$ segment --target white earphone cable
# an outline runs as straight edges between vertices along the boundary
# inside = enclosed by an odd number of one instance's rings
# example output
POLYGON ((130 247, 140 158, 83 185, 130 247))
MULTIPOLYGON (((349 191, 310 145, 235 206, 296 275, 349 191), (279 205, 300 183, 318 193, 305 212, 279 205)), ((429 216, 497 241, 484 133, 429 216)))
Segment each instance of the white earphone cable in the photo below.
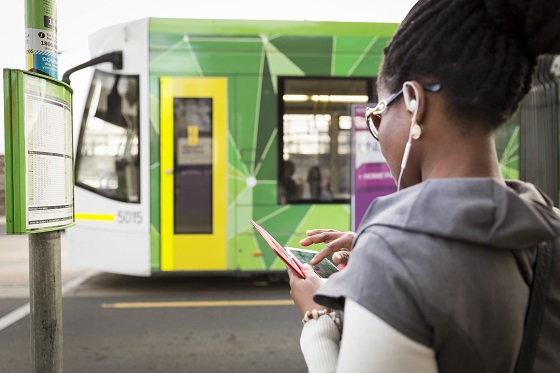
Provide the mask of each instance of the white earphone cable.
POLYGON ((403 94, 405 101, 405 105, 408 109, 409 102, 408 91, 405 90, 409 87, 413 88, 416 98, 416 104, 413 109, 413 113, 411 121, 407 143, 406 143, 401 164, 401 168, 398 179, 397 184, 397 191, 400 191, 401 187, 401 182, 404 171, 405 170, 409 155, 412 141, 413 126, 416 121, 418 109, 418 100, 419 94, 417 89, 415 85, 408 81, 403 84, 403 94))

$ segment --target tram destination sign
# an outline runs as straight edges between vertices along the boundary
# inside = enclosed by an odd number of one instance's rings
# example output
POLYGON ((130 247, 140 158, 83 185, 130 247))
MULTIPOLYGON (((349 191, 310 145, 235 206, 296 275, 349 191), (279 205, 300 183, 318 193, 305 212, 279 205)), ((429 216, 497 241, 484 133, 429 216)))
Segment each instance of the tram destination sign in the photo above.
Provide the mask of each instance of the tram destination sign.
POLYGON ((4 69, 5 135, 6 218, 6 230, 8 234, 22 234, 58 230, 74 225, 74 191, 72 119, 72 90, 69 85, 45 75, 14 69, 4 69))

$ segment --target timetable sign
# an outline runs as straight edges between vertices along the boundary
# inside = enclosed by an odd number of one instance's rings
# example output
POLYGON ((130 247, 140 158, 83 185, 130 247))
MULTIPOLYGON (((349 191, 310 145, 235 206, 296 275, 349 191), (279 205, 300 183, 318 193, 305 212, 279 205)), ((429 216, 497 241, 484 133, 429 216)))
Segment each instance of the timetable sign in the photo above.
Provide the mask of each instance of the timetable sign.
POLYGON ((72 89, 66 84, 50 77, 21 70, 4 69, 6 168, 6 226, 8 234, 15 234, 41 232, 66 228, 74 224, 74 195, 72 120, 72 89))

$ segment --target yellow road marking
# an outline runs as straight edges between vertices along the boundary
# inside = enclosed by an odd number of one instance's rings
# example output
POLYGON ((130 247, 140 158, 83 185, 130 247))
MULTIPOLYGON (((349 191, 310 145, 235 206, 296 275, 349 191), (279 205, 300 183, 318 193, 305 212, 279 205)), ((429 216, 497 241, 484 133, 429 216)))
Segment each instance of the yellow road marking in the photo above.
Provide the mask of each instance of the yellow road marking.
POLYGON ((202 307, 236 307, 259 306, 275 306, 294 305, 293 300, 256 300, 210 301, 186 301, 164 302, 132 302, 110 303, 102 304, 101 308, 172 308, 183 307, 187 308, 202 307))

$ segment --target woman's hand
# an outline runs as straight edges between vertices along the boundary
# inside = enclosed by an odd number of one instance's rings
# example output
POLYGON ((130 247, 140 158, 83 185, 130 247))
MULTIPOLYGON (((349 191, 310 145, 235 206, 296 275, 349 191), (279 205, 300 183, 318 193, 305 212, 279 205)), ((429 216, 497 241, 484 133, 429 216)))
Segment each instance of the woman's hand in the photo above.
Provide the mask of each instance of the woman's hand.
POLYGON ((316 264, 333 253, 338 252, 342 249, 346 249, 348 251, 333 255, 333 260, 339 264, 347 264, 348 259, 354 238, 355 238, 356 232, 342 232, 330 229, 316 229, 306 231, 306 235, 309 236, 300 241, 300 246, 308 246, 319 243, 326 243, 325 247, 320 251, 317 254, 311 261, 312 264, 316 264))
POLYGON ((306 311, 325 309, 325 307, 318 304, 313 301, 313 296, 318 289, 323 284, 323 280, 317 275, 309 264, 303 264, 302 270, 306 277, 304 280, 296 274, 292 269, 288 267, 288 271, 290 282, 290 288, 291 286, 290 294, 302 317, 304 316, 306 311))
POLYGON ((332 258, 334 263, 337 264, 347 265, 350 256, 350 252, 348 251, 341 251, 333 254, 332 258))

